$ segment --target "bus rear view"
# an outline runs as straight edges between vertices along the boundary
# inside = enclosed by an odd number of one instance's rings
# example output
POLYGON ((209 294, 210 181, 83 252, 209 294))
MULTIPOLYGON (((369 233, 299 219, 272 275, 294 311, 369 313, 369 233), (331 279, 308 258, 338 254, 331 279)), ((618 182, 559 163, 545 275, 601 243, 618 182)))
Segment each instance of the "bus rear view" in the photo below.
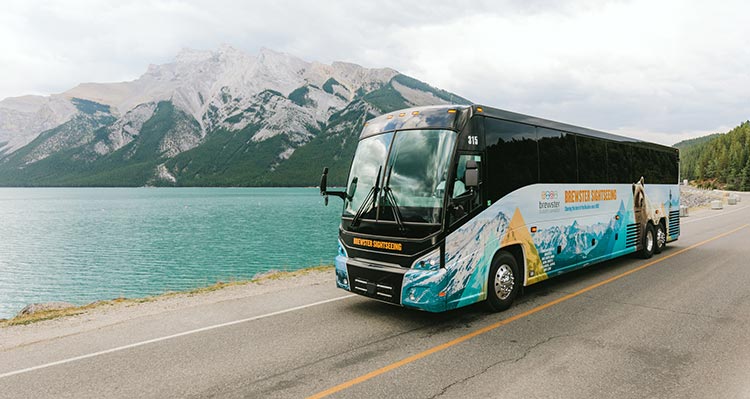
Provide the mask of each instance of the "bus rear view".
POLYGON ((434 312, 439 312, 486 300, 491 310, 503 310, 510 306, 521 287, 573 269, 636 251, 648 257, 679 236, 679 194, 676 172, 677 154, 671 149, 643 142, 628 144, 628 175, 600 177, 598 181, 580 181, 577 167, 548 183, 539 167, 543 137, 553 125, 567 140, 554 143, 556 149, 565 144, 573 151, 555 150, 560 162, 577 165, 577 143, 599 142, 604 149, 617 147, 620 137, 475 105, 424 107, 404 110, 374 118, 365 124, 350 168, 345 191, 327 191, 327 168, 321 179, 321 195, 335 195, 343 200, 338 252, 335 261, 337 287, 392 304, 434 312), (514 123, 527 131, 526 135, 515 132, 515 125, 503 126, 493 133, 494 121, 514 123), (649 166, 639 161, 639 148, 657 163, 649 166), (641 174, 657 184, 645 184, 641 174), (575 204, 571 201, 584 200, 591 203, 575 204))

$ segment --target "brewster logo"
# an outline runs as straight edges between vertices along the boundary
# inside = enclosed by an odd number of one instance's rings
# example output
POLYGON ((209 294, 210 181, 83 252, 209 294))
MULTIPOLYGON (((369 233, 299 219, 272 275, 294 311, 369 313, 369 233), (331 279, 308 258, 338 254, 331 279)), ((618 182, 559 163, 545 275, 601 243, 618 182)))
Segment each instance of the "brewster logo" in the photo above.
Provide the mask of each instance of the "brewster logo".
POLYGON ((559 195, 557 191, 542 191, 541 194, 541 200, 543 201, 547 200, 547 201, 551 200, 555 200, 559 199, 559 195))
POLYGON ((560 202, 560 197, 558 191, 542 191, 541 194, 539 204, 539 209, 540 213, 546 213, 559 212, 561 203, 560 202))

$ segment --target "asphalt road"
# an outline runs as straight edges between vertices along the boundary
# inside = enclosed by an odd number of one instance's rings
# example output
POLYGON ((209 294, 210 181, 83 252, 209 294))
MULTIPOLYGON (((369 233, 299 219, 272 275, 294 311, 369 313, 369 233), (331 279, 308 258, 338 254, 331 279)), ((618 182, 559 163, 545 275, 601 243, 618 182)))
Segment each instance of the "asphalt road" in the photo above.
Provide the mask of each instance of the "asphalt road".
POLYGON ((477 397, 518 398, 750 398, 750 195, 736 206, 728 206, 722 211, 707 211, 682 220, 682 236, 662 253, 647 261, 629 257, 607 262, 529 287, 510 311, 490 315, 480 305, 442 314, 423 313, 382 304, 329 287, 314 286, 140 318, 93 331, 0 351, 0 398, 255 397, 260 398, 326 396, 334 397, 427 398, 473 398, 477 397))

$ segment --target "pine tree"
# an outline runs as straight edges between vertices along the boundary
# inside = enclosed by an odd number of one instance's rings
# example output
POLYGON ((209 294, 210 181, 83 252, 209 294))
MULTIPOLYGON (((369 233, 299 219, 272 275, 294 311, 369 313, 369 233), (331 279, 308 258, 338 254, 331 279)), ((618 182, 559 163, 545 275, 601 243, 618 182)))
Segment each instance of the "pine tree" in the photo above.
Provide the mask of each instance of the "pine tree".
POLYGON ((716 184, 716 186, 746 190, 750 190, 750 121, 746 121, 725 134, 717 134, 701 138, 689 140, 675 145, 680 148, 681 168, 682 176, 689 179, 697 179, 700 184, 716 184))
POLYGON ((750 162, 748 162, 742 171, 740 175, 740 179, 739 190, 744 191, 750 191, 750 162))

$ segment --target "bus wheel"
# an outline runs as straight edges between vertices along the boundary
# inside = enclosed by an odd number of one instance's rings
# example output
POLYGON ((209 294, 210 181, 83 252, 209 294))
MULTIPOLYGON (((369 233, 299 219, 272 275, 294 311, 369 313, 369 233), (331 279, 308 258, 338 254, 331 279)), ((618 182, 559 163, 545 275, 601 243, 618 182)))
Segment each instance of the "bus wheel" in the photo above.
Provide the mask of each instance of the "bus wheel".
POLYGON ((508 309, 517 295, 523 282, 522 276, 518 273, 518 267, 514 256, 507 252, 501 252, 495 258, 491 266, 488 278, 488 286, 487 299, 486 303, 490 311, 497 312, 508 309))
POLYGON ((642 246, 640 253, 640 257, 646 259, 651 258, 654 252, 655 245, 655 236, 653 224, 649 222, 646 226, 643 233, 642 246))
POLYGON ((666 244, 666 233, 663 223, 658 223, 655 228, 655 240, 654 253, 657 254, 661 253, 664 248, 666 244))

